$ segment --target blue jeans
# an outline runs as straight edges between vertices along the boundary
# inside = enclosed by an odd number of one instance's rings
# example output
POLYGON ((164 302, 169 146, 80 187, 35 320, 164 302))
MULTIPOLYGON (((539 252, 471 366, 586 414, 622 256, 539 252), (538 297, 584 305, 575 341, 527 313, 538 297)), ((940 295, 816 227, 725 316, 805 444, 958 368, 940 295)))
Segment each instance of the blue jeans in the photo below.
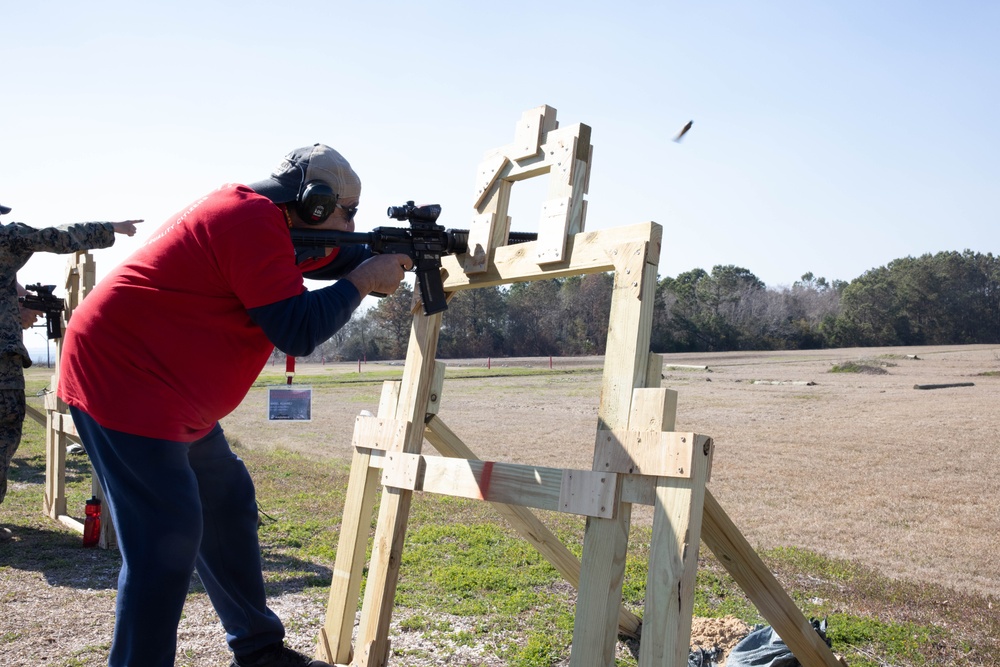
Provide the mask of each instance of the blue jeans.
POLYGON ((174 664, 178 623, 195 568, 223 625, 230 648, 239 656, 280 641, 285 637, 282 623, 266 604, 257 531, 257 509, 253 483, 243 462, 232 452, 219 424, 205 437, 189 443, 142 437, 104 428, 82 410, 71 408, 72 417, 103 489, 108 509, 116 527, 122 562, 118 583, 115 631, 108 663, 110 667, 168 667, 174 664))

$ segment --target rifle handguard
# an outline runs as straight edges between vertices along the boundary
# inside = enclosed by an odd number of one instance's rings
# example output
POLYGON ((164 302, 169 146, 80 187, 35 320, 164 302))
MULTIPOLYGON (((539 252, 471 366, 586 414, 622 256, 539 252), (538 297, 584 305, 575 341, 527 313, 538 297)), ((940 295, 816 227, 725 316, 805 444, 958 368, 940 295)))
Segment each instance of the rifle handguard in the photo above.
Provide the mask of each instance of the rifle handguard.
MULTIPOLYGON (((294 228, 289 231, 293 245, 299 248, 321 247, 326 248, 354 245, 367 245, 374 254, 404 254, 412 258, 425 315, 430 315, 447 309, 447 302, 440 272, 442 256, 467 253, 469 230, 447 229, 435 223, 441 211, 438 205, 416 206, 409 200, 404 206, 389 207, 387 213, 390 218, 410 221, 410 227, 379 227, 367 233, 294 228)), ((528 232, 511 232, 508 237, 508 245, 537 240, 537 234, 528 232)))

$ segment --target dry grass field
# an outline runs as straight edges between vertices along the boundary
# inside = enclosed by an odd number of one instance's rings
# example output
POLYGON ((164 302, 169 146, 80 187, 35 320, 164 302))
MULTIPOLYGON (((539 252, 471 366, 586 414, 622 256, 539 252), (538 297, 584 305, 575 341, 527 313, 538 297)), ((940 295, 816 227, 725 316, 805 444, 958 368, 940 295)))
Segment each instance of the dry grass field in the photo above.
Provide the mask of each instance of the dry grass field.
MULTIPOLYGON (((892 577, 936 584, 963 592, 1000 597, 1000 516, 995 509, 1000 488, 1000 346, 938 347, 667 355, 661 384, 679 392, 677 429, 711 435, 716 445, 710 489, 749 540, 761 550, 788 545, 855 562, 892 577), (832 373, 833 366, 858 362, 872 372, 832 373), (919 390, 914 385, 972 385, 919 390)), ((78 536, 69 534, 47 554, 56 560, 40 566, 31 551, 34 546, 58 542, 65 529, 43 517, 34 505, 22 511, 0 591, 0 666, 55 665, 94 667, 104 664, 112 627, 117 560, 111 552, 78 551, 78 536)), ((552 359, 552 373, 504 374, 521 366, 547 371, 550 359, 493 359, 491 378, 446 377, 439 416, 482 459, 567 468, 590 468, 603 358, 552 359)), ((294 384, 309 384, 333 373, 358 382, 323 386, 315 392, 311 422, 266 422, 266 387, 257 387, 223 424, 230 439, 243 448, 292 450, 311 458, 349 461, 354 420, 363 409, 375 413, 381 386, 376 376, 402 368, 401 363, 326 365, 299 365, 294 384)), ((188 601, 179 631, 178 666, 223 665, 228 659, 218 620, 204 594, 188 601)), ((325 593, 291 588, 268 601, 287 624, 289 644, 310 652, 325 609, 325 593)), ((400 665, 471 664, 499 667, 505 663, 471 648, 444 661, 405 660, 400 665)), ((16 483, 0 513, 0 524, 11 513, 11 502, 42 483, 38 472, 29 483, 16 483)), ((394 646, 421 645, 427 639, 418 630, 394 639, 394 646)), ((448 367, 484 367, 488 360, 449 360, 448 367)), ((264 369, 269 378, 282 384, 283 364, 264 369)), ((648 509, 636 507, 632 521, 649 521, 648 509)), ((341 516, 330 516, 330 526, 338 526, 341 516)))
MULTIPOLYGON (((868 565, 887 575, 931 582, 972 592, 1000 596, 1000 516, 996 510, 1000 484, 1000 345, 666 355, 662 384, 679 392, 676 429, 713 436, 716 446, 710 489, 753 545, 760 547, 795 546, 868 565), (858 361, 885 372, 833 373, 833 366, 858 361), (914 385, 969 384, 973 386, 918 389, 914 385)), ((603 358, 552 359, 553 370, 593 368, 593 373, 495 377, 487 379, 446 379, 439 416, 483 459, 570 468, 590 468, 603 358)), ((376 411, 380 386, 362 384, 325 391, 315 399, 313 422, 261 424, 265 404, 264 389, 257 389, 224 424, 228 433, 250 447, 284 447, 317 456, 349 457, 354 417, 362 410, 376 411)), ((308 383, 308 373, 358 373, 357 363, 298 369, 297 382, 308 383)), ((548 369, 550 359, 490 359, 493 371, 520 365, 548 369)), ((485 366, 488 360, 445 360, 449 367, 485 366)), ((362 366, 362 376, 389 366, 370 363, 362 366)), ((634 520, 644 520, 643 508, 636 508, 634 520)))

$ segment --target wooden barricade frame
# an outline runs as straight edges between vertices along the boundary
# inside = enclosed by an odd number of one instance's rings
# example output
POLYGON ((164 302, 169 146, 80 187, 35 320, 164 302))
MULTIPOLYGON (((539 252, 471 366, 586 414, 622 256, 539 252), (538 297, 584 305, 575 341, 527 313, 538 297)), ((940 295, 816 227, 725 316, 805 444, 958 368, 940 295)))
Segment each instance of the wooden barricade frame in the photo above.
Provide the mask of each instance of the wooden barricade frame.
POLYGON ((663 358, 649 351, 662 228, 654 222, 584 233, 586 188, 592 152, 587 125, 559 129, 554 108, 544 106, 524 112, 511 145, 490 152, 480 167, 468 255, 443 257, 443 283, 447 292, 526 281, 614 271, 614 282, 592 470, 572 470, 483 461, 438 417, 446 365, 434 360, 443 314, 423 315, 416 303, 402 380, 384 383, 377 416, 358 416, 353 437, 353 456, 325 623, 319 634, 316 656, 335 665, 386 666, 390 647, 389 629, 411 502, 416 490, 489 501, 578 591, 570 666, 612 666, 618 634, 640 638, 639 666, 685 667, 688 662, 698 548, 703 539, 804 666, 842 666, 707 489, 714 444, 709 436, 674 432, 677 393, 660 387, 663 358), (620 604, 633 503, 654 506, 645 606, 642 621, 620 604), (550 186, 537 241, 505 246, 510 224, 507 214, 512 182, 549 172, 550 186), (529 507, 587 516, 582 557, 578 558, 547 529, 529 507), (372 515, 380 485, 381 497, 355 647, 351 642, 359 600, 372 515), (442 456, 422 454, 424 439, 442 456))
MULTIPOLYGON (((57 397, 55 392, 58 384, 62 344, 62 338, 56 340, 56 356, 53 374, 50 381, 50 392, 45 395, 44 414, 30 405, 26 413, 45 428, 45 456, 46 464, 43 512, 51 518, 82 534, 84 529, 82 522, 67 514, 66 483, 66 465, 67 447, 70 443, 82 444, 66 404, 57 397)), ((64 283, 66 294, 62 325, 63 332, 72 312, 96 285, 96 265, 89 251, 80 251, 73 254, 68 261, 64 283)), ((102 512, 100 532, 98 544, 99 548, 115 548, 117 544, 116 535, 110 513, 102 512)), ((104 503, 104 494, 92 468, 91 493, 104 503)))

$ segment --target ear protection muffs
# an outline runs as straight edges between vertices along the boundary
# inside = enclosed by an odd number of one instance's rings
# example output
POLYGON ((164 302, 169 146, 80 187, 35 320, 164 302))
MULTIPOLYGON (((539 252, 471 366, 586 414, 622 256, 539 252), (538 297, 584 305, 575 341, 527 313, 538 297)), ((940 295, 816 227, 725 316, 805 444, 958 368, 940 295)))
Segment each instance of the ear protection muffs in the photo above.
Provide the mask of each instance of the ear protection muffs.
POLYGON ((333 213, 339 197, 328 184, 316 180, 303 184, 296 201, 296 211, 300 218, 310 225, 317 225, 322 223, 333 213))

